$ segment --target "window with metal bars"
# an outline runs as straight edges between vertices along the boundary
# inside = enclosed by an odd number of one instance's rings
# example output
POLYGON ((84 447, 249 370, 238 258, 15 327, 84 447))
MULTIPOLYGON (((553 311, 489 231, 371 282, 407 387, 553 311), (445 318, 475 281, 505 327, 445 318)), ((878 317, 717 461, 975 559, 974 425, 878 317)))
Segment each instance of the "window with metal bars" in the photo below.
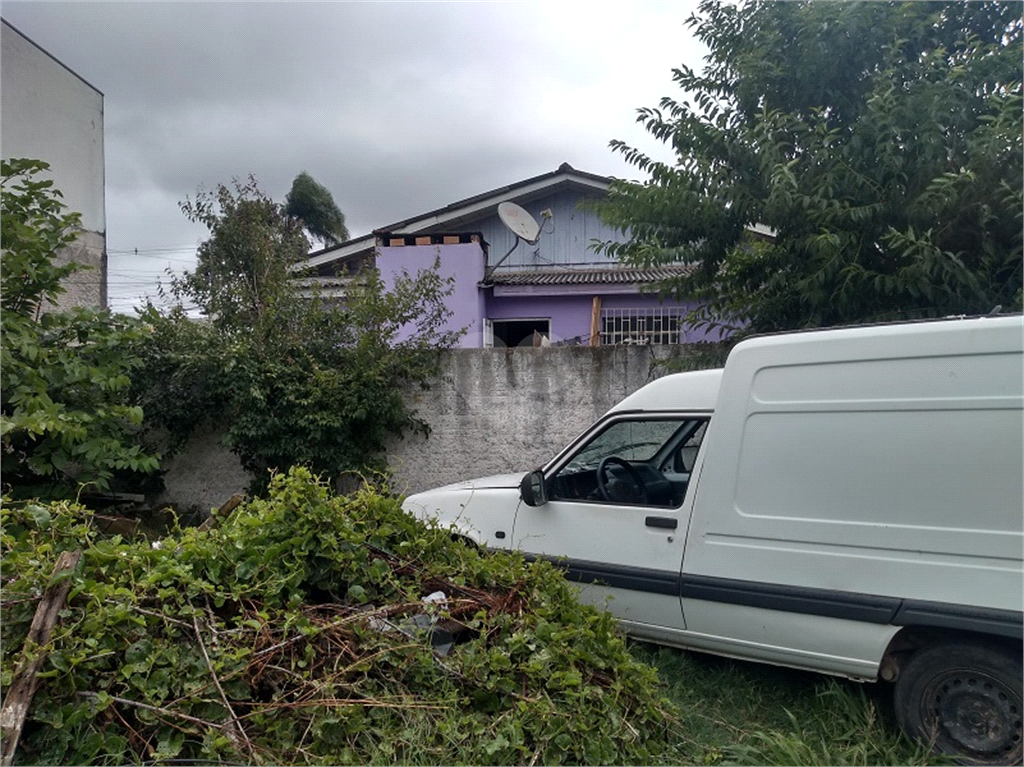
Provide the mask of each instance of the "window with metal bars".
POLYGON ((601 313, 601 324, 600 341, 601 345, 642 344, 677 344, 681 342, 681 317, 677 310, 656 308, 658 309, 604 309, 601 313))

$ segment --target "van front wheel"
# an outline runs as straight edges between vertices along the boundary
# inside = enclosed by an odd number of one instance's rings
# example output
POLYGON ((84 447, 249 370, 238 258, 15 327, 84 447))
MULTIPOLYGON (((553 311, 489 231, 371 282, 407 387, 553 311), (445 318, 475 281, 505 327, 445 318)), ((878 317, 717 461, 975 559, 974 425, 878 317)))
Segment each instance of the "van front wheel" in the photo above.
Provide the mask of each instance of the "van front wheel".
POLYGON ((925 648, 914 654, 900 672, 895 684, 895 710, 900 726, 911 737, 955 758, 962 764, 1009 765, 1022 763, 1022 678, 1024 674, 1020 658, 995 648, 960 644, 944 644, 925 648))

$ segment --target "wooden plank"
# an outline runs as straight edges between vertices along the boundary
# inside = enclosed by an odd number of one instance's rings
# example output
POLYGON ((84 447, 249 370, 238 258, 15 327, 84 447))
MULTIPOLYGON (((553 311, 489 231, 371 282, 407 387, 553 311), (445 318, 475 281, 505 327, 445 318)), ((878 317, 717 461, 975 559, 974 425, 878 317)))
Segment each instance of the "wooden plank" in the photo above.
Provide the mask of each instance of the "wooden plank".
POLYGON ((392 238, 388 240, 388 245, 392 247, 401 246, 405 245, 405 238, 392 238))
POLYGON ((147 499, 144 494, 124 493, 82 492, 80 497, 85 498, 106 501, 142 503, 147 499))
POLYGON ((589 347, 596 347, 600 345, 600 322, 601 300, 601 296, 594 296, 593 300, 589 347))
POLYGON ((81 557, 81 549, 73 552, 64 551, 60 554, 51 576, 51 585, 46 589, 38 606, 23 647, 22 656, 11 685, 0 709, 0 729, 4 739, 0 747, 0 766, 7 767, 12 764, 24 722, 37 686, 37 674, 45 658, 45 653, 41 650, 46 644, 63 607, 71 587, 71 577, 65 577, 56 582, 57 576, 76 567, 81 557))
POLYGON ((443 244, 459 244, 461 239, 458 235, 445 235, 443 238, 443 244))
POLYGON ((415 245, 419 246, 432 244, 432 237, 428 236, 419 236, 415 238, 415 245))
POLYGON ((202 522, 197 528, 201 531, 207 531, 218 525, 244 500, 244 495, 236 494, 230 498, 213 514, 202 522))

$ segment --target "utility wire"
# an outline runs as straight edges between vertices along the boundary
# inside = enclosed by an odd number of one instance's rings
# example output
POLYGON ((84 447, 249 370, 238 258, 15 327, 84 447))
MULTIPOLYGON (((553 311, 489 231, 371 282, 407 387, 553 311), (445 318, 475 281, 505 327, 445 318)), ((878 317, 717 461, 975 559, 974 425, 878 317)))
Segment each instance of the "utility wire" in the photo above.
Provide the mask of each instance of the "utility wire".
POLYGON ((120 249, 108 249, 108 253, 123 255, 146 255, 154 253, 169 252, 194 252, 198 249, 196 245, 186 245, 184 246, 171 246, 147 248, 139 249, 140 248, 120 249))

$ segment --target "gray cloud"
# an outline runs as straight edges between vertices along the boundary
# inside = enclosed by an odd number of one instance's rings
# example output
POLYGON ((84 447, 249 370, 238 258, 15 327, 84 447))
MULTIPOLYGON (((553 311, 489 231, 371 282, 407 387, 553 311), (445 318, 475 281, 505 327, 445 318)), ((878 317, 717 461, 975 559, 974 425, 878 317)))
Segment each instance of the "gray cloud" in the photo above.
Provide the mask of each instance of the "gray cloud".
POLYGON ((564 160, 583 170, 627 177, 636 173, 606 147, 610 139, 621 138, 667 158, 669 154, 634 124, 635 108, 656 104, 660 96, 673 93, 670 69, 682 62, 697 66, 702 53, 682 26, 694 3, 622 3, 438 2, 174 2, 3 2, 3 17, 105 94, 106 198, 112 305, 127 308, 164 267, 186 268, 203 233, 180 213, 177 203, 197 190, 253 173, 266 193, 281 200, 297 172, 305 170, 331 190, 355 234, 554 168, 564 160))

